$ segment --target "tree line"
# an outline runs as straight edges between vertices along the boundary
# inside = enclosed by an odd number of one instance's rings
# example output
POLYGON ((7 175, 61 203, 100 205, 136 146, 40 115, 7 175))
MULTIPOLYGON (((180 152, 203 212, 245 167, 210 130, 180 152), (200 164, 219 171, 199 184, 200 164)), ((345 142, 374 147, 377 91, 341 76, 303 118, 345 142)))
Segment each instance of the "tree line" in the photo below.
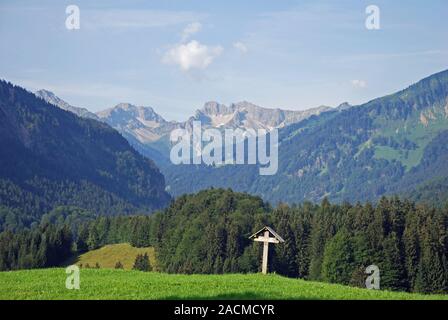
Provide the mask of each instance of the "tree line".
POLYGON ((67 225, 57 226, 49 224, 45 224, 31 230, 24 230, 14 233, 10 230, 0 233, 0 271, 5 270, 12 270, 50 267, 59 265, 72 256, 73 235, 70 229, 67 225))

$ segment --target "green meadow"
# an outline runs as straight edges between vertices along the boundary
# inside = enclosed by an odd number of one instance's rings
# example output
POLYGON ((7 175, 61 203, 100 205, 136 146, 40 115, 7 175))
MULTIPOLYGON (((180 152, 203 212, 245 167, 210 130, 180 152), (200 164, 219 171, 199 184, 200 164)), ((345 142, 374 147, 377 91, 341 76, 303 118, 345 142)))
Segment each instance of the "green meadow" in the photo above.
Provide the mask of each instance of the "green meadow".
POLYGON ((438 295, 424 295, 396 292, 378 291, 286 278, 274 274, 266 275, 258 274, 200 275, 176 275, 128 270, 100 269, 80 269, 80 290, 67 290, 65 284, 67 275, 64 268, 53 268, 4 272, 0 272, 0 299, 149 299, 299 299, 312 299, 316 300, 325 299, 413 299, 448 299, 448 296, 438 295))

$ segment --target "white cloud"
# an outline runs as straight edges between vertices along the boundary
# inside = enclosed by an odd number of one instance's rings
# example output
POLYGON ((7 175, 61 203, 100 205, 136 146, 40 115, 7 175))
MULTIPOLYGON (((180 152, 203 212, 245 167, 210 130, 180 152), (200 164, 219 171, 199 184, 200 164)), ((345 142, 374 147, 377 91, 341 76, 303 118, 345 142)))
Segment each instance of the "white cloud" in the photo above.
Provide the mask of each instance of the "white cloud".
POLYGON ((164 56, 162 62, 169 64, 179 65, 182 71, 188 71, 192 69, 205 69, 212 63, 214 59, 222 53, 223 49, 221 46, 209 46, 202 44, 195 40, 189 42, 184 44, 180 44, 170 49, 164 56))
POLYGON ((233 47, 242 53, 247 53, 248 49, 246 45, 244 43, 240 42, 235 42, 234 44, 233 42, 233 47))
POLYGON ((202 24, 198 22, 193 22, 186 26, 182 33, 182 42, 184 42, 188 40, 192 35, 198 32, 202 29, 202 24))
POLYGON ((355 79, 357 80, 352 80, 351 82, 352 86, 356 87, 357 88, 366 88, 367 86, 367 82, 365 80, 361 80, 355 79))

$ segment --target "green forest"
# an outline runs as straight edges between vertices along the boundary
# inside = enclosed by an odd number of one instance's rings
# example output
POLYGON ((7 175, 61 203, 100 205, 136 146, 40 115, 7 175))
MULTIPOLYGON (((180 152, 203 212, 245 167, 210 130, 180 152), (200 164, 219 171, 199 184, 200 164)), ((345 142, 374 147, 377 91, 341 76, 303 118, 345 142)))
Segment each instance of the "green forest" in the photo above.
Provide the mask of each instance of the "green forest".
POLYGON ((266 225, 270 226, 285 239, 285 243, 270 247, 269 271, 290 277, 364 287, 366 267, 375 263, 380 269, 382 289, 427 293, 448 293, 448 206, 434 208, 395 197, 381 199, 378 203, 334 204, 325 199, 319 204, 306 203, 291 206, 284 204, 273 207, 260 198, 228 189, 209 189, 195 194, 181 196, 166 209, 149 216, 96 216, 74 207, 61 207, 43 216, 41 223, 14 233, 6 229, 0 235, 0 270, 10 270, 56 266, 62 264, 71 254, 96 249, 107 244, 128 242, 137 247, 155 246, 160 272, 191 274, 259 273, 262 246, 248 239, 251 234, 266 225))

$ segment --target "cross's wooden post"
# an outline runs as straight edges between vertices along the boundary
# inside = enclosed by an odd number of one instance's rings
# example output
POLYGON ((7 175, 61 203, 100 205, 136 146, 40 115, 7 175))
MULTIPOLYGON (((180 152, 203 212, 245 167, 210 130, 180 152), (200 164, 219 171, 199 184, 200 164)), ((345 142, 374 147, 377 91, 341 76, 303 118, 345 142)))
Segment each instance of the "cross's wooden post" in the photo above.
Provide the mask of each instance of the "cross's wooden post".
POLYGON ((269 241, 269 231, 265 231, 264 236, 263 256, 262 265, 262 272, 263 274, 267 274, 268 260, 269 241))

